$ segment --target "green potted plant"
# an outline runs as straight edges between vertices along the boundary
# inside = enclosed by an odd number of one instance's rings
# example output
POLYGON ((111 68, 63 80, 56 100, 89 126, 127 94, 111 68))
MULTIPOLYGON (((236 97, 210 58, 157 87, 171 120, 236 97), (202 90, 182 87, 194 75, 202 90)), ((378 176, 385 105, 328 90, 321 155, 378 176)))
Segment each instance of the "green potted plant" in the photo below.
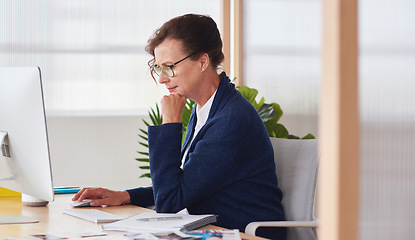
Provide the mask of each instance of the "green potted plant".
MULTIPOLYGON (((300 137, 290 134, 289 133, 285 126, 278 122, 283 114, 283 112, 279 104, 275 103, 266 103, 263 96, 259 102, 255 101, 258 94, 258 92, 256 89, 245 86, 236 87, 239 92, 252 104, 259 114, 267 130, 270 137, 292 139, 300 139, 300 137)), ((302 137, 302 139, 314 139, 315 137, 311 134, 307 134, 306 136, 302 137)))
MULTIPOLYGON (((258 103, 256 99, 258 92, 256 89, 245 86, 235 87, 254 107, 259 114, 267 130, 270 137, 293 139, 300 139, 300 137, 290 134, 289 133, 285 126, 278 122, 283 114, 281 107, 276 103, 266 103, 263 96, 258 103)), ((183 131, 182 143, 184 139, 191 114, 195 103, 191 100, 188 99, 185 106, 182 117, 183 131)), ((152 107, 148 113, 151 123, 151 124, 143 119, 142 120, 146 126, 153 126, 162 124, 162 117, 157 103, 155 110, 152 107)), ((143 164, 138 168, 149 171, 149 155, 148 151, 138 151, 142 158, 136 158, 136 160, 143 164)), ((148 131, 139 128, 140 133, 138 134, 140 138, 139 144, 147 148, 148 148, 148 131)), ((315 138, 312 134, 308 134, 301 139, 313 139, 315 138)), ((140 177, 151 177, 150 173, 148 172, 141 175, 140 177)))

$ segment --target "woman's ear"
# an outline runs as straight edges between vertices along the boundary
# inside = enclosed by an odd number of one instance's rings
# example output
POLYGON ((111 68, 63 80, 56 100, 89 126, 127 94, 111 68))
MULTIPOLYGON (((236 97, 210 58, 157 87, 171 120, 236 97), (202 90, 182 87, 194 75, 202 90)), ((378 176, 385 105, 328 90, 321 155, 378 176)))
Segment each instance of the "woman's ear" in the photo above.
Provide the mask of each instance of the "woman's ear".
POLYGON ((210 59, 208 54, 207 53, 203 53, 200 58, 201 70, 202 72, 206 70, 209 67, 210 63, 210 59))

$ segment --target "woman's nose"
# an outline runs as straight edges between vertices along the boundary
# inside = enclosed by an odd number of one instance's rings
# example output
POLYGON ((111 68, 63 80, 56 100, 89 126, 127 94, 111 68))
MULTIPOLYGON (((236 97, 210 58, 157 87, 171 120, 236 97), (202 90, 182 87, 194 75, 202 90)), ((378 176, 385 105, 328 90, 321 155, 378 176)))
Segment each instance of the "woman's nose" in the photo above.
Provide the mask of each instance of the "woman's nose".
POLYGON ((159 76, 158 82, 161 84, 164 84, 169 81, 169 78, 163 73, 162 72, 159 76))

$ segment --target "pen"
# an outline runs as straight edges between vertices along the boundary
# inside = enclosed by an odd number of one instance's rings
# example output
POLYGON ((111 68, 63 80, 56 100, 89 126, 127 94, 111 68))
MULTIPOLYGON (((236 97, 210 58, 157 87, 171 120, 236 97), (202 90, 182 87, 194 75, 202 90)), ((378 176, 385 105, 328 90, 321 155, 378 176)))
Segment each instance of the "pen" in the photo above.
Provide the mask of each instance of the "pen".
POLYGON ((139 221, 158 221, 175 220, 179 220, 184 219, 180 216, 173 216, 169 217, 158 217, 144 218, 136 219, 139 221))

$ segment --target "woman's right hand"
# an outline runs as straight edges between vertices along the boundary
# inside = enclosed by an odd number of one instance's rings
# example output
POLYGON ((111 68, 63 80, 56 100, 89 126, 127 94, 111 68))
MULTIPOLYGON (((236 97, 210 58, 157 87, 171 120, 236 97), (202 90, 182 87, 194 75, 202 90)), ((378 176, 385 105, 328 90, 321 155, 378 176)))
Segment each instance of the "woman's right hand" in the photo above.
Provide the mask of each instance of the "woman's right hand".
POLYGON ((163 118, 163 123, 181 123, 182 121, 182 116, 183 112, 186 102, 186 97, 176 93, 171 94, 163 96, 160 103, 161 105, 162 114, 163 118))
POLYGON ((73 198, 72 201, 82 201, 85 199, 91 199, 90 205, 93 206, 100 206, 104 205, 111 206, 116 206, 130 203, 130 196, 128 192, 126 191, 117 191, 111 190, 104 188, 84 188, 78 192, 73 198))

